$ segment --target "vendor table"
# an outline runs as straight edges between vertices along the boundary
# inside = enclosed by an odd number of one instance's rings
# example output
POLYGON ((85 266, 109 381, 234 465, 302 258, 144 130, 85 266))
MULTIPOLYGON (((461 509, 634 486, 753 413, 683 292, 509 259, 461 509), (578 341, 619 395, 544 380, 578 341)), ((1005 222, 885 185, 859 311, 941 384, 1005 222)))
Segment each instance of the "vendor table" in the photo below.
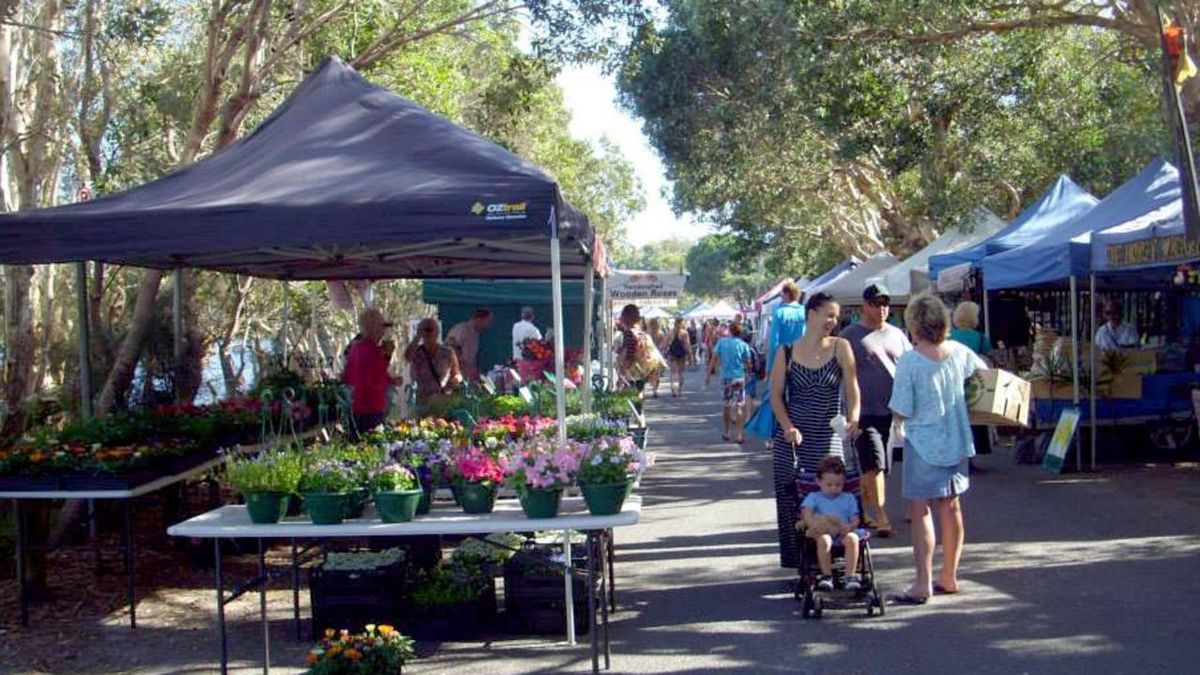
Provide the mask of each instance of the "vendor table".
POLYGON ((186 470, 154 479, 142 484, 123 489, 65 490, 0 490, 0 498, 12 499, 16 522, 16 564, 20 598, 20 617, 22 626, 28 627, 28 587, 24 558, 27 547, 25 519, 19 503, 23 500, 47 500, 80 499, 89 500, 89 518, 95 518, 91 500, 123 500, 123 518, 122 537, 123 561, 126 578, 126 592, 130 615, 130 628, 136 628, 136 596, 134 576, 131 501, 138 497, 155 492, 202 474, 226 462, 233 455, 253 453, 265 448, 265 443, 246 446, 239 446, 232 452, 213 458, 186 470))
MULTIPOLYGON (((1200 387, 1200 373, 1159 373, 1142 376, 1142 397, 1138 399, 1114 398, 1101 397, 1096 400, 1096 417, 1098 421, 1133 424, 1159 420, 1176 415, 1191 412, 1193 407, 1190 391, 1195 386, 1200 387)), ((1061 411, 1074 404, 1068 399, 1036 399, 1034 406, 1037 428, 1053 428, 1061 411)), ((1082 424, 1090 421, 1090 406, 1085 391, 1080 406, 1082 424)))
MULTIPOLYGON (((428 535, 465 535, 538 530, 562 530, 565 542, 570 542, 570 531, 583 531, 587 538, 587 580, 589 613, 593 619, 589 625, 593 672, 599 672, 599 630, 603 630, 605 668, 609 665, 608 616, 609 603, 600 601, 601 627, 594 619, 597 607, 597 576, 603 574, 609 530, 639 523, 642 503, 640 495, 626 499, 622 512, 612 516, 591 516, 581 498, 569 497, 563 499, 559 516, 552 519, 528 519, 515 501, 499 501, 493 513, 473 515, 456 509, 436 507, 428 514, 406 523, 384 523, 369 510, 363 518, 346 521, 337 525, 315 525, 306 520, 288 519, 276 524, 252 524, 243 505, 224 506, 170 527, 167 533, 173 536, 214 540, 215 586, 217 597, 217 621, 221 645, 220 664, 222 673, 227 672, 228 662, 225 605, 256 586, 260 595, 260 616, 263 632, 263 673, 269 672, 270 656, 266 595, 269 574, 265 564, 263 540, 290 539, 292 543, 293 580, 297 578, 295 540, 303 539, 365 538, 428 535), (227 594, 221 567, 221 539, 253 539, 257 541, 259 573, 256 578, 236 586, 227 594)), ((572 596, 570 546, 565 545, 566 559, 564 564, 568 641, 575 643, 572 596)), ((601 588, 601 599, 608 592, 601 588)))

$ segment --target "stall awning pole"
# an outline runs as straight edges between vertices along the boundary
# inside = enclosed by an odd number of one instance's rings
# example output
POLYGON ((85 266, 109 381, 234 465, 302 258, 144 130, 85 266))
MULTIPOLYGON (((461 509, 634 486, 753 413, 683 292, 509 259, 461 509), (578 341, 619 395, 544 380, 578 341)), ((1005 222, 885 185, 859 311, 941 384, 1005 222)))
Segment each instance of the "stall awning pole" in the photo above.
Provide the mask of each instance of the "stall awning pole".
POLYGON ((1090 320, 1089 335, 1093 337, 1089 342, 1090 346, 1089 352, 1090 392, 1090 412, 1089 419, 1091 426, 1091 470, 1096 471, 1097 442, 1098 434, 1097 405, 1097 367, 1095 343, 1094 337, 1097 331, 1096 294, 1096 277, 1094 273, 1090 275, 1090 320))
POLYGON ((600 280, 599 327, 599 346, 600 350, 599 359, 601 366, 601 373, 605 382, 610 382, 609 367, 611 359, 612 345, 611 347, 612 338, 611 323, 609 314, 610 310, 608 299, 608 280, 603 275, 600 280))
POLYGON ((982 271, 977 272, 981 280, 981 298, 983 309, 984 332, 988 344, 993 344, 990 329, 990 314, 987 289, 986 280, 982 275, 982 271))
POLYGON ((289 282, 283 281, 281 283, 284 295, 283 310, 283 323, 281 333, 281 356, 282 360, 281 369, 286 371, 288 367, 288 350, 290 319, 290 303, 289 282))
POLYGON ((79 376, 81 400, 81 416, 83 420, 90 420, 93 416, 92 393, 92 377, 90 351, 91 353, 88 299, 87 262, 78 262, 76 266, 76 274, 78 343, 79 351, 79 376))
POLYGON ((582 384, 582 409, 584 413, 592 413, 592 361, 594 357, 593 340, 594 277, 596 273, 590 260, 586 266, 584 282, 583 353, 584 357, 582 384))
MULTIPOLYGON (((182 373, 184 353, 183 319, 182 315, 183 307, 183 275, 185 271, 181 268, 176 268, 173 277, 173 295, 172 299, 173 323, 173 351, 174 365, 176 373, 182 373)), ((176 403, 185 403, 179 397, 181 393, 176 383, 176 403)))
MULTIPOLYGON (((1072 343, 1071 361, 1073 385, 1073 400, 1074 404, 1077 410, 1080 403, 1079 368, 1079 340, 1077 278, 1072 274, 1069 282, 1072 343)), ((1076 471, 1082 471, 1082 461, 1078 433, 1075 437, 1076 455, 1076 471)))
MULTIPOLYGON (((567 441, 564 368, 564 338, 565 328, 563 306, 561 256, 560 242, 558 236, 558 223, 556 215, 552 209, 551 218, 551 264, 555 354, 555 374, 557 439, 560 446, 565 448, 567 441)), ((564 573, 565 611, 568 641, 571 645, 576 643, 576 635, 573 606, 573 575, 564 573)), ((564 546, 566 553, 566 565, 571 566, 571 540, 569 531, 564 531, 564 546)))

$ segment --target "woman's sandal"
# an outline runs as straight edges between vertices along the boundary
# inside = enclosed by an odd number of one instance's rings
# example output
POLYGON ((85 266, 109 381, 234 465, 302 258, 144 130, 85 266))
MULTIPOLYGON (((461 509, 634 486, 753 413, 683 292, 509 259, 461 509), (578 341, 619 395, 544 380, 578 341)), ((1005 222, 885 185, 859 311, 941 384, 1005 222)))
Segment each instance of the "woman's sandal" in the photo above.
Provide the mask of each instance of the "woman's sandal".
POLYGON ((930 598, 914 596, 906 592, 899 594, 895 594, 888 596, 888 600, 891 604, 904 605, 923 605, 927 603, 930 598))
POLYGON ((946 595, 951 595, 959 593, 961 589, 949 590, 945 587, 940 584, 935 583, 932 588, 935 594, 946 595))

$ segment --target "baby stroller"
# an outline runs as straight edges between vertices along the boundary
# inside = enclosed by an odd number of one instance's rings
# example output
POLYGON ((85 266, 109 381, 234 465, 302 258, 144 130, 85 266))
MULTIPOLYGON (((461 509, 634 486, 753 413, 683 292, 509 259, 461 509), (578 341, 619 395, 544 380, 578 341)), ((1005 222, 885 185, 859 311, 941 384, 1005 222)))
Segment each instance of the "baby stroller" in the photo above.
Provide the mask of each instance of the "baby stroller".
MULTIPOLYGON (((831 553, 835 583, 835 591, 822 591, 817 588, 820 572, 815 541, 805 536, 799 507, 805 496, 820 489, 813 473, 800 472, 795 483, 797 511, 796 536, 800 559, 797 571, 798 577, 794 592, 795 600, 802 602, 802 618, 822 618, 824 609, 848 609, 865 608, 868 616, 885 615, 885 605, 883 597, 876 584, 869 544, 870 532, 860 528, 860 552, 857 573, 862 581, 859 590, 845 590, 840 582, 846 573, 845 566, 844 547, 840 544, 834 544, 831 553)), ((858 479, 854 478, 846 482, 844 489, 859 498, 860 485, 858 479)), ((862 512, 861 499, 858 511, 862 512)))

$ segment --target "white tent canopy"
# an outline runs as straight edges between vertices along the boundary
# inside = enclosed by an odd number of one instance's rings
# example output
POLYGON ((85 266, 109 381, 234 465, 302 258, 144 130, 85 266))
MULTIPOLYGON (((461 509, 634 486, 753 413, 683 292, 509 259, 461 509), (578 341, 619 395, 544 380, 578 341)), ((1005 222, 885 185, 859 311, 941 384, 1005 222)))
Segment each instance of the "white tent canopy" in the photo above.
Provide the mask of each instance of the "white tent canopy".
POLYGON ((964 217, 960 227, 947 232, 916 253, 902 261, 883 273, 866 279, 864 286, 879 284, 889 289, 892 302, 906 305, 910 298, 929 287, 928 266, 929 258, 936 254, 950 253, 967 248, 976 244, 1004 227, 1005 222, 988 209, 980 207, 964 217))
POLYGON ((669 318, 673 315, 662 308, 657 306, 653 306, 641 311, 641 317, 644 319, 658 319, 669 318))
POLYGON ((899 259, 889 253, 884 252, 875 255, 863 262, 852 270, 821 286, 805 289, 806 295, 822 292, 829 294, 839 303, 843 305, 856 306, 862 304, 862 292, 869 284, 867 280, 881 275, 899 263, 899 259))
POLYGON ((739 311, 724 300, 722 300, 711 306, 698 308, 685 315, 685 318, 691 319, 704 320, 710 319, 727 320, 735 318, 739 311))

